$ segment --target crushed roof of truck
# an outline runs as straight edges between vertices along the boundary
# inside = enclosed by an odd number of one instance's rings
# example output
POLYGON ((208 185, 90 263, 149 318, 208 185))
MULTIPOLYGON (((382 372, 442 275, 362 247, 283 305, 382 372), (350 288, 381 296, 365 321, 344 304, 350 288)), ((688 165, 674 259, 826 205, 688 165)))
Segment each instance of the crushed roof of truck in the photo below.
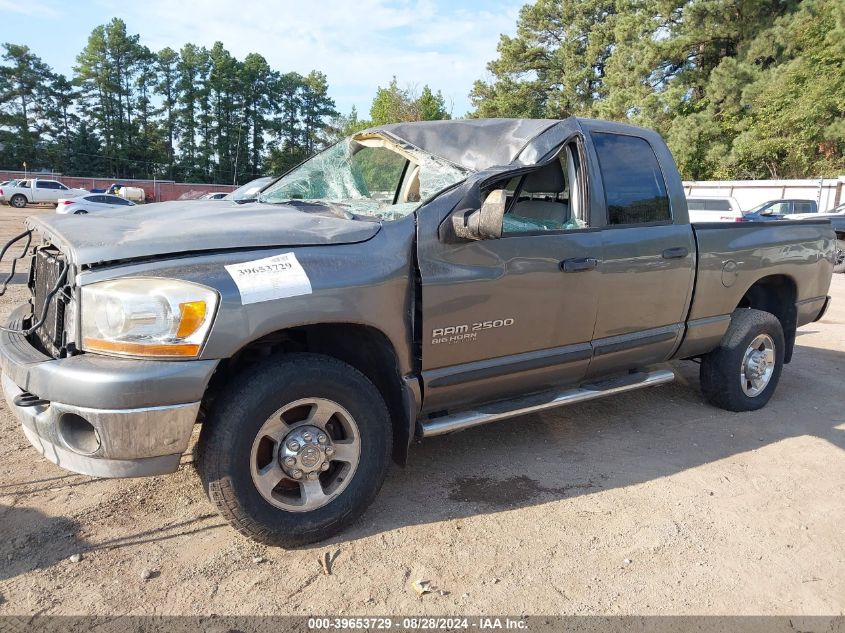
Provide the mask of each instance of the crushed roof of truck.
POLYGON ((526 145, 536 137, 560 121, 543 119, 464 119, 460 120, 429 121, 389 124, 371 128, 362 132, 388 135, 410 144, 431 155, 438 156, 463 167, 476 171, 496 165, 506 165, 513 162, 526 145))

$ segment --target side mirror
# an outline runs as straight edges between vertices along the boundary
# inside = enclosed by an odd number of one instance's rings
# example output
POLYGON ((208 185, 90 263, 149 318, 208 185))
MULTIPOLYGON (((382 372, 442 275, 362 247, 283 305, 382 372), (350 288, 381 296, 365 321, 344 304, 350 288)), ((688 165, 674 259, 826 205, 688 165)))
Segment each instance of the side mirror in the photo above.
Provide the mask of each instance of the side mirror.
POLYGON ((466 213, 456 212, 452 217, 452 224, 455 235, 462 239, 473 240, 496 239, 501 237, 503 228, 503 218, 506 206, 506 191, 502 189, 496 189, 490 193, 484 201, 480 209, 466 213))

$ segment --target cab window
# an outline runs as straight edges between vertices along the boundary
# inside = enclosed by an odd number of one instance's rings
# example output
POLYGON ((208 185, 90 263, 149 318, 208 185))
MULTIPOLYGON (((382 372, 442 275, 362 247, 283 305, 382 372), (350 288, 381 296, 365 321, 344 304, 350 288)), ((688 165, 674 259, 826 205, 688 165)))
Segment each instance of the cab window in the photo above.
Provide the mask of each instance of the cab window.
POLYGON ((554 161, 532 172, 512 179, 504 185, 507 196, 507 203, 503 224, 503 236, 524 233, 581 229, 589 226, 580 198, 580 165, 576 144, 567 144, 554 161))
POLYGON ((783 201, 772 204, 767 210, 770 214, 775 215, 788 215, 790 212, 790 203, 786 201, 783 201))

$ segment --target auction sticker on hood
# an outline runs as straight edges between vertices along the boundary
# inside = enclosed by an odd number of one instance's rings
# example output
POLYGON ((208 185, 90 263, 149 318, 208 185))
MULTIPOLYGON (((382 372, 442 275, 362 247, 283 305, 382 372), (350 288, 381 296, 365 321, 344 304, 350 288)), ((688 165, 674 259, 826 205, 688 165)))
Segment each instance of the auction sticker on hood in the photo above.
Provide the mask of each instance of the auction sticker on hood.
POLYGON ((305 271, 294 254, 290 252, 262 259, 224 266, 233 279, 239 290, 243 305, 313 293, 311 283, 305 271))

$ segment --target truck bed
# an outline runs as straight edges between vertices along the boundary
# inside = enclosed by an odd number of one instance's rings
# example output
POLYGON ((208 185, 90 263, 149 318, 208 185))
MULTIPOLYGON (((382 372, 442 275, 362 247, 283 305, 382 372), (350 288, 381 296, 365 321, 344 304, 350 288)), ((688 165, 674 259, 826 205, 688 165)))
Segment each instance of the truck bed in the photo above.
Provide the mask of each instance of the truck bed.
POLYGON ((692 225, 697 247, 696 278, 688 319, 688 332, 676 358, 688 357, 709 349, 720 339, 729 324, 731 312, 740 304, 753 285, 765 284, 770 302, 781 306, 786 305, 798 327, 814 320, 825 303, 831 275, 836 236, 828 219, 760 223, 704 223, 692 225))

